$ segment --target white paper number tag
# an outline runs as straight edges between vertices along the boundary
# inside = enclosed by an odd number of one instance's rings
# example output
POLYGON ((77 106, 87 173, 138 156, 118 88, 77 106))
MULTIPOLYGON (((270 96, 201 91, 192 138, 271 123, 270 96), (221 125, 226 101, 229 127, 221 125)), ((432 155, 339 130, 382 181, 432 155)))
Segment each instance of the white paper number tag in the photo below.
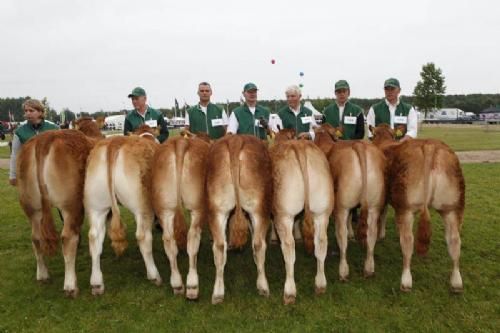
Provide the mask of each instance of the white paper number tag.
POLYGON ((147 120, 146 119, 145 124, 148 126, 152 128, 156 128, 157 126, 157 120, 147 120))
POLYGON ((303 116, 305 117, 301 117, 302 124, 308 124, 312 122, 312 117, 310 116, 303 116))
POLYGON ((355 125, 357 122, 357 117, 351 116, 344 116, 344 124, 355 125))
POLYGON ((407 117, 405 116, 395 116, 394 119, 394 123, 397 124, 406 124, 407 122, 407 117))
POLYGON ((225 125, 224 124, 224 123, 223 119, 212 119, 211 121, 212 127, 221 126, 225 125))
POLYGON ((270 119, 272 120, 276 120, 280 117, 276 114, 270 114, 270 119))

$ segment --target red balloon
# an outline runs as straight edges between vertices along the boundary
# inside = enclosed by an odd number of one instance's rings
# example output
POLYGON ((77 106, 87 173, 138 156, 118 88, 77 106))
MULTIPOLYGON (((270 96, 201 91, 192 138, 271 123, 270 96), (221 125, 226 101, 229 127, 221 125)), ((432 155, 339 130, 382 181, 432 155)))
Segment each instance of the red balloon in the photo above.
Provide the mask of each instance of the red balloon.
POLYGON ((275 64, 275 59, 272 59, 271 62, 273 64, 275 64))

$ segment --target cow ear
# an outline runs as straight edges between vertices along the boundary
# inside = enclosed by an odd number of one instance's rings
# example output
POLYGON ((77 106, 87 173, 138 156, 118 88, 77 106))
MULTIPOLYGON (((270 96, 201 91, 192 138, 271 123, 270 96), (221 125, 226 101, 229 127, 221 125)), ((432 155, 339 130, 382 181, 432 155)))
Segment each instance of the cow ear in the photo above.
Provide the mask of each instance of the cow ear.
POLYGON ((101 116, 96 118, 96 123, 99 129, 102 129, 104 127, 105 123, 105 117, 101 116))

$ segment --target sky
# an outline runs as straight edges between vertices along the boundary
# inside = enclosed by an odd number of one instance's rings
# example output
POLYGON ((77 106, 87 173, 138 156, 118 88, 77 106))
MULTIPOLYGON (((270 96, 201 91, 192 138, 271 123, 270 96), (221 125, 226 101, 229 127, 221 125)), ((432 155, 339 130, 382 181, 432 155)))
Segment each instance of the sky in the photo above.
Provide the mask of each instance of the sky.
POLYGON ((284 92, 289 85, 303 83, 303 97, 333 97, 334 82, 341 79, 349 80, 352 97, 371 98, 383 96, 383 81, 390 76, 400 79, 403 94, 411 95, 416 84, 423 64, 433 62, 441 69, 446 79, 447 94, 500 93, 500 1, 473 0, 418 0, 382 1, 357 0, 343 1, 290 0, 284 1, 222 1, 84 0, 1 0, 0 8, 0 98, 28 96, 40 99, 47 96, 50 105, 58 111, 65 107, 75 112, 113 111, 132 107, 127 94, 136 86, 142 86, 147 91, 149 104, 154 107, 172 107, 176 97, 180 104, 197 102, 197 86, 200 81, 209 81, 213 88, 213 102, 238 101, 244 84, 251 81, 258 85, 260 99, 284 99, 284 92))

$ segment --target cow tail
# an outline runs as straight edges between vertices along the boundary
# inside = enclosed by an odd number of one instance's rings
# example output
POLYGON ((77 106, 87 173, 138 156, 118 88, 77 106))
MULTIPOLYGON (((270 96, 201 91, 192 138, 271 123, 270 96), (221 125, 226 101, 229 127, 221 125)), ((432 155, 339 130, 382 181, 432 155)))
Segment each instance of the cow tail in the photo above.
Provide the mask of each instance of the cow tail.
POLYGON ((434 144, 425 144, 422 148, 423 153, 424 157, 424 203, 420 215, 418 226, 417 234, 416 249, 417 254, 422 256, 426 255, 429 250, 430 240, 432 233, 430 221, 430 215, 428 207, 430 193, 429 192, 430 173, 434 162, 435 148, 434 144))
POLYGON ((183 167, 183 163, 185 154, 188 147, 188 139, 183 138, 175 142, 176 173, 176 188, 177 204, 174 217, 174 235, 176 243, 178 248, 182 250, 186 249, 187 241, 187 228, 184 216, 181 194, 181 186, 183 167))
POLYGON ((48 148, 44 148, 42 152, 42 147, 35 146, 36 172, 37 172, 38 184, 41 197, 42 214, 41 225, 41 250, 44 255, 53 255, 57 252, 57 248, 59 236, 56 230, 53 218, 51 212, 51 205, 49 199, 47 185, 44 178, 44 168, 46 156, 48 155, 48 148))
POLYGON ((309 178, 307 164, 307 150, 300 151, 298 146, 293 145, 293 150, 298 161, 303 178, 304 184, 304 220, 302 226, 302 233, 304 244, 305 249, 307 253, 312 254, 314 251, 314 230, 313 217, 310 208, 310 201, 309 199, 311 190, 309 184, 309 178))
POLYGON ((116 162, 120 146, 111 142, 107 149, 107 177, 108 189, 111 199, 111 210, 112 214, 111 221, 109 225, 108 233, 111 240, 111 244, 114 251, 117 256, 121 256, 127 247, 128 243, 126 237, 126 232, 125 225, 121 222, 120 213, 116 197, 115 188, 114 172, 113 172, 116 162))
POLYGON ((361 210, 356 231, 356 240, 364 246, 366 246, 367 232, 368 226, 367 221, 368 217, 367 188, 367 165, 366 150, 364 145, 360 142, 355 142, 353 147, 358 157, 360 164, 362 185, 361 206, 361 210))
POLYGON ((232 180, 235 191, 236 205, 234 215, 229 224, 229 238, 230 242, 229 246, 237 249, 241 248, 246 244, 248 236, 248 223, 241 208, 240 195, 240 161, 239 156, 243 146, 243 141, 239 139, 228 142, 228 147, 230 158, 230 167, 232 180), (234 146, 230 144, 234 142, 234 146))

